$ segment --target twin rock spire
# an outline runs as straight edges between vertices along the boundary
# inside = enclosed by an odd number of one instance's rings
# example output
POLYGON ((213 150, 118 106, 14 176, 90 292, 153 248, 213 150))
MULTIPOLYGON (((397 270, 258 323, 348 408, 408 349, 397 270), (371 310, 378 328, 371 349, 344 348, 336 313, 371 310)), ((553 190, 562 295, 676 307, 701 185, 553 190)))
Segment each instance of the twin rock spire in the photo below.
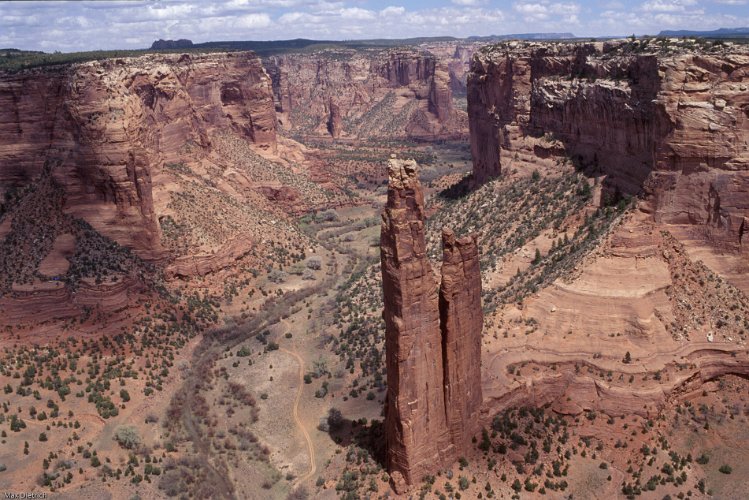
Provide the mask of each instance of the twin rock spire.
POLYGON ((387 205, 382 215, 381 238, 381 263, 384 297, 384 317, 386 330, 387 395, 385 425, 387 452, 387 466, 397 492, 402 493, 425 476, 451 465, 471 447, 471 441, 479 428, 479 413, 482 401, 480 363, 483 316, 481 305, 481 282, 476 235, 457 238, 450 229, 443 229, 442 281, 439 290, 426 253, 424 222, 424 199, 415 161, 392 158, 388 167, 389 181, 387 205))

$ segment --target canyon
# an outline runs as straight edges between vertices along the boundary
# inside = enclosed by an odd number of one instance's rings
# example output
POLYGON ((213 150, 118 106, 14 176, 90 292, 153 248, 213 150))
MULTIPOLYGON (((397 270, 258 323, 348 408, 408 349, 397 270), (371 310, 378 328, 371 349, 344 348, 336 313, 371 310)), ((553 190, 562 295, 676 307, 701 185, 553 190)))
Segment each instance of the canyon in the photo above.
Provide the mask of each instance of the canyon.
POLYGON ((200 277, 230 268, 271 244, 299 244, 300 237, 280 235, 285 231, 294 233, 285 210, 276 209, 273 197, 281 191, 298 206, 329 203, 331 196, 301 173, 292 177, 295 162, 281 158, 286 150, 292 158, 295 147, 278 138, 270 82, 257 57, 246 53, 228 54, 176 54, 98 61, 70 66, 26 70, 5 76, 0 84, 3 114, 0 153, 0 196, 7 206, 18 199, 15 209, 4 209, 3 232, 6 246, 0 261, 5 277, 0 304, 3 325, 24 325, 23 307, 39 310, 33 303, 58 302, 39 315, 25 314, 38 324, 77 318, 85 307, 112 312, 107 302, 121 303, 114 311, 124 311, 148 295, 143 272, 153 280, 157 269, 166 279, 200 277), (66 256, 56 251, 58 240, 73 236, 66 256), (56 263, 43 272, 36 268, 46 261, 56 263), (99 251, 110 245, 108 260, 99 251), (17 243, 18 239, 29 241, 24 247, 17 243))
POLYGON ((656 495, 738 498, 749 488, 748 400, 749 264, 747 257, 749 106, 749 51, 739 42, 674 38, 647 38, 588 42, 433 40, 382 46, 337 46, 272 52, 201 52, 200 47, 0 72, 0 339, 6 449, 0 456, 0 487, 73 496, 236 498, 314 498, 569 495, 580 497, 656 495))

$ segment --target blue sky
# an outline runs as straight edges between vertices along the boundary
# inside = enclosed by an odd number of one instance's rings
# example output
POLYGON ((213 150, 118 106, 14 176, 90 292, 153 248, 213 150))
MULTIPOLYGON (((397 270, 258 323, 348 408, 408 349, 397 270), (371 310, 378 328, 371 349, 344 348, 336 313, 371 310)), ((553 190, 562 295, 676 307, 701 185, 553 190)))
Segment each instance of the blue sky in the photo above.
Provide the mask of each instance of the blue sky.
POLYGON ((446 35, 459 36, 536 32, 571 32, 578 36, 654 34, 663 29, 708 29, 749 26, 749 0, 434 0, 401 1, 397 0, 175 0, 115 1, 0 2, 0 48, 9 47, 49 51, 64 51, 147 47, 157 38, 188 38, 196 42, 215 40, 270 40, 302 37, 320 39, 393 38, 446 35))

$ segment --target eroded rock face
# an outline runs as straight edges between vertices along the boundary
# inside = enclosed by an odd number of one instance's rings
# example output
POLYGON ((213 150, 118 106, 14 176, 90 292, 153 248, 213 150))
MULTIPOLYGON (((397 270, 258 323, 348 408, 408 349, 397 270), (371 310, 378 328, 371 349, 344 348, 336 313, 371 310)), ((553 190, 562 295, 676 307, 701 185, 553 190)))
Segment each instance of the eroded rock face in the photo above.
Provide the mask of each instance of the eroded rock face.
POLYGON ((421 48, 436 56, 440 62, 446 65, 450 81, 450 87, 454 96, 459 97, 465 97, 466 93, 466 76, 470 68, 470 62, 475 51, 484 44, 480 42, 451 41, 449 42, 428 42, 420 45, 421 48))
POLYGON ((451 78, 448 66, 432 54, 414 50, 403 49, 381 50, 354 50, 336 49, 309 53, 272 56, 265 59, 264 64, 272 80, 275 103, 281 125, 294 133, 307 136, 361 138, 381 137, 396 138, 442 139, 465 136, 467 121, 465 113, 455 108, 452 102, 451 78))
POLYGON ((471 440, 479 430, 479 412, 482 402, 481 377, 481 334, 483 323, 483 313, 481 305, 481 280, 477 239, 475 234, 457 238, 452 230, 445 228, 442 233, 443 247, 442 280, 440 290, 440 320, 442 335, 445 378, 445 398, 447 422, 451 439, 458 449, 467 450, 471 445, 471 440))
POLYGON ((539 153, 567 156, 594 175, 605 176, 606 191, 647 195, 656 220, 667 223, 700 225, 716 245, 739 248, 742 222, 749 208, 749 91, 749 52, 735 45, 713 52, 688 51, 654 47, 633 51, 623 42, 584 44, 512 43, 487 48, 475 55, 468 80, 469 114, 475 178, 481 182, 500 173, 500 159, 529 148, 528 136, 539 138, 532 147, 539 153))
POLYGON ((424 230, 424 200, 415 161, 391 159, 388 169, 389 177, 388 201, 384 212, 381 233, 381 263, 385 307, 383 315, 386 324, 387 404, 385 421, 388 467, 396 490, 401 492, 424 476, 452 463, 466 449, 476 429, 477 419, 464 419, 477 416, 481 403, 480 366, 480 344, 482 324, 480 301, 481 287, 476 240, 474 236, 458 239, 449 231, 445 232, 445 257, 442 286, 439 292, 427 257, 424 230))
POLYGON ((23 186, 40 175, 46 164, 52 176, 65 192, 65 212, 87 221, 98 231, 147 258, 157 258, 162 252, 152 198, 153 177, 163 163, 177 160, 180 150, 187 147, 209 148, 211 132, 218 129, 231 129, 259 147, 271 150, 275 148, 275 119, 269 80, 257 58, 251 53, 202 55, 151 55, 135 58, 105 60, 56 68, 42 68, 0 76, 0 198, 8 190, 23 186))
POLYGON ((342 128, 340 107, 331 99, 329 107, 329 116, 327 126, 329 134, 330 132, 331 137, 336 138, 340 137, 342 128))

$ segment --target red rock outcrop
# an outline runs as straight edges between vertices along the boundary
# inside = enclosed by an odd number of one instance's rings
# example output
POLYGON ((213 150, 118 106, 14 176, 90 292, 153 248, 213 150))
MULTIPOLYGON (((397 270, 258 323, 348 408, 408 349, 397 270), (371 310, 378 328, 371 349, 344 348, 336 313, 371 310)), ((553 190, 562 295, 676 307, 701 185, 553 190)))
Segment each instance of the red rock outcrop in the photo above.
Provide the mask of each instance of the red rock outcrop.
POLYGON ((165 162, 176 161, 180 150, 191 145, 208 149, 213 130, 231 129, 259 147, 271 150, 275 148, 275 121, 269 80, 257 58, 250 53, 202 55, 151 55, 135 58, 105 60, 59 67, 34 69, 0 76, 0 193, 22 186, 39 176, 45 165, 50 165, 52 177, 65 190, 65 212, 84 219, 98 231, 147 258, 156 258, 162 253, 153 202, 153 176, 165 162))
POLYGON ((383 216, 381 235, 381 263, 385 307, 383 313, 386 326, 387 400, 385 423, 387 447, 387 463, 396 491, 402 492, 424 476, 454 462, 469 446, 478 421, 464 419, 477 416, 481 404, 480 349, 482 322, 480 302, 481 287, 476 240, 472 237, 456 239, 449 230, 445 232, 445 262, 443 266, 443 283, 439 293, 426 252, 424 225, 424 200, 415 161, 391 159, 388 169, 389 177, 388 200, 383 216))
POLYGON ((663 42, 619 42, 582 44, 510 43, 489 47, 476 54, 468 80, 469 118, 475 178, 481 182, 500 173, 500 156, 509 158, 524 149, 541 149, 554 154, 561 153, 592 173, 605 176, 606 191, 647 195, 655 219, 667 223, 701 225, 714 244, 735 249, 747 247, 741 240, 743 222, 749 208, 749 91, 749 51, 730 44, 719 48, 686 50, 667 40, 663 42))
POLYGON ((388 466, 397 489, 402 489, 401 482, 411 484, 445 460, 450 445, 447 429, 443 386, 444 372, 443 368, 437 286, 427 257, 424 233, 424 200, 414 161, 391 160, 389 166, 389 183, 387 207, 384 211, 381 236, 381 260, 385 306, 383 314, 386 325, 386 355, 388 387, 386 416, 387 456, 388 466))
POLYGON ((465 136, 467 116, 453 106, 450 76, 447 65, 433 55, 422 51, 402 49, 349 50, 345 49, 324 50, 311 53, 288 54, 264 58, 264 64, 272 82, 275 102, 281 126, 295 134, 316 137, 368 138, 372 137, 438 139, 465 136))

